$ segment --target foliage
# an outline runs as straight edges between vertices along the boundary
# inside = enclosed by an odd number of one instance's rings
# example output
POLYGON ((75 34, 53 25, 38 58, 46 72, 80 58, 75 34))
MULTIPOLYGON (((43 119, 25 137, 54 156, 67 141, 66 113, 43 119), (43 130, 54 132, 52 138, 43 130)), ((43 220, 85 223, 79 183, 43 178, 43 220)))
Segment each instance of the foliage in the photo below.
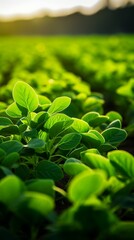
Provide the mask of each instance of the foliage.
MULTIPOLYGON (((134 179, 134 156, 129 152, 122 149, 123 142, 126 141, 127 133, 123 125, 127 125, 128 134, 133 134, 133 117, 132 112, 133 100, 133 80, 126 81, 132 70, 131 58, 133 59, 132 55, 125 56, 130 64, 130 72, 125 73, 126 67, 120 62, 125 53, 111 54, 119 40, 116 36, 108 40, 109 50, 99 47, 105 45, 100 37, 100 44, 94 36, 89 45, 87 39, 85 38, 76 41, 77 47, 73 49, 73 44, 67 46, 66 50, 62 52, 56 44, 51 48, 53 41, 46 43, 47 48, 35 39, 35 48, 24 38, 16 47, 14 55, 11 48, 8 54, 5 48, 6 44, 2 41, 0 47, 4 49, 1 60, 0 71, 1 76, 0 105, 0 214, 0 233, 1 239, 23 240, 28 239, 33 240, 72 239, 76 238, 85 240, 92 239, 98 240, 115 239, 133 239, 134 231, 133 213, 134 203, 133 199, 134 179), (125 122, 121 115, 128 103, 132 104, 126 111, 127 115, 125 122), (104 55, 105 59, 104 68, 96 71, 104 55), (22 51, 20 46, 24 48, 28 46, 28 50, 31 54, 22 51), (113 101, 115 108, 111 109, 107 106, 113 101), (88 56, 91 62, 96 59, 93 65, 88 63, 88 56), (112 60, 107 60, 110 51, 112 60), (74 73, 68 73, 71 66, 74 73), (97 54, 96 46, 101 49, 97 54), (114 76, 114 84, 110 79, 114 76), (126 85, 129 92, 125 93, 126 85), (122 81, 116 81, 123 76, 122 81), (108 95, 112 98, 107 101, 108 95), (90 79, 91 89, 88 82, 90 79), (75 75, 80 75, 82 79, 75 75)), ((60 43, 70 41, 70 39, 54 39, 60 43)), ((124 43, 121 39, 120 52, 124 43)))

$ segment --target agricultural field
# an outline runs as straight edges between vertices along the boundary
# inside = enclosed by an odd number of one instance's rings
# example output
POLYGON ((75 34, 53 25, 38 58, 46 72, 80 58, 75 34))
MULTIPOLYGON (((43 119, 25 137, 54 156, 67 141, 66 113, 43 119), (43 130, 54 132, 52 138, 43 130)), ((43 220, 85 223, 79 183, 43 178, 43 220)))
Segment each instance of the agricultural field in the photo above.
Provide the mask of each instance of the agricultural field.
POLYGON ((134 239, 134 150, 133 146, 134 138, 134 36, 116 35, 115 36, 65 37, 20 37, 0 38, 0 239, 5 240, 63 240, 74 239, 81 240, 134 239))

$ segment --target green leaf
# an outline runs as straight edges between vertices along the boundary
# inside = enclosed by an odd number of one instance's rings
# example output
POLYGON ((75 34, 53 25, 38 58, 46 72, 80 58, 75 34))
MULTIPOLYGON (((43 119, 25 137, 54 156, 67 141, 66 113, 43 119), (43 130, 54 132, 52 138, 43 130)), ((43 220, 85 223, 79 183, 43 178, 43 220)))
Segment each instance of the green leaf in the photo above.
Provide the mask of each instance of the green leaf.
POLYGON ((108 116, 110 121, 111 122, 118 119, 122 122, 122 117, 118 112, 114 111, 111 111, 107 113, 106 116, 108 116))
POLYGON ((66 173, 71 176, 74 176, 84 171, 88 171, 87 170, 91 171, 89 167, 88 167, 80 161, 78 159, 72 158, 68 158, 70 159, 67 159, 63 166, 63 168, 65 172, 66 173))
POLYGON ((21 143, 15 140, 10 140, 12 141, 7 141, 0 144, 0 148, 4 150, 7 154, 14 152, 20 152, 18 151, 22 150, 23 146, 21 143))
POLYGON ((37 94, 36 93, 32 87, 26 83, 22 81, 18 81, 15 85, 13 89, 13 98, 16 103, 25 108, 30 112, 34 111, 38 106, 39 103, 37 94))
POLYGON ((93 195, 98 195, 102 193, 104 189, 106 184, 106 180, 105 175, 103 172, 99 171, 93 172, 85 171, 81 173, 74 177, 69 186, 68 191, 68 196, 70 200, 71 201, 75 203, 80 203, 84 202, 90 197, 93 195))
POLYGON ((83 120, 75 118, 71 118, 73 119, 73 122, 71 126, 73 129, 80 133, 84 133, 89 131, 89 127, 88 123, 83 120))
POLYGON ((0 127, 2 126, 6 126, 14 124, 13 123, 9 118, 5 117, 0 117, 0 127))
POLYGON ((55 114, 50 117, 49 118, 44 125, 44 128, 48 129, 52 128, 53 125, 59 122, 71 121, 70 120, 72 119, 66 115, 61 113, 56 113, 58 114, 55 114))
POLYGON ((134 177, 134 157, 129 153, 125 151, 121 150, 116 150, 108 153, 108 157, 110 160, 112 165, 115 167, 116 171, 124 175, 125 176, 132 178, 134 177))
POLYGON ((4 178, 0 181, 0 202, 1 202, 7 205, 7 207, 10 207, 12 203, 13 204, 22 193, 25 189, 25 187, 22 181, 17 177, 13 175, 10 175, 4 178))
POLYGON ((0 130, 0 135, 6 136, 15 135, 19 135, 20 134, 19 127, 16 125, 13 125, 5 127, 0 130))
POLYGON ((52 197, 53 199, 55 195, 54 186, 54 181, 50 179, 34 179, 27 182, 27 187, 28 191, 38 192, 43 193, 52 197))
POLYGON ((57 113, 62 111, 67 108, 70 104, 71 103, 71 99, 69 97, 63 96, 61 97, 59 97, 54 100, 48 110, 48 113, 51 114, 57 113))
POLYGON ((86 114, 82 117, 83 120, 87 122, 90 126, 95 127, 101 125, 103 123, 104 123, 110 119, 108 118, 110 117, 101 115, 97 112, 90 112, 86 114))
POLYGON ((40 148, 44 147, 45 146, 45 142, 43 140, 36 138, 32 139, 28 142, 27 146, 26 144, 25 146, 33 149, 40 148))
POLYGON ((127 134, 125 130, 113 127, 111 128, 109 128, 102 132, 102 136, 105 138, 105 142, 112 144, 110 145, 115 145, 125 140, 127 136, 127 134))
POLYGON ((92 153, 85 153, 84 155, 84 153, 80 156, 82 156, 82 162, 84 163, 91 168, 96 169, 101 169, 105 171, 109 177, 112 176, 116 175, 115 174, 115 171, 112 165, 109 160, 109 159, 106 158, 98 154, 92 153))
POLYGON ((100 146, 101 142, 100 138, 97 138, 99 137, 95 134, 89 131, 88 133, 83 133, 82 136, 82 141, 86 147, 91 148, 98 148, 100 146))
POLYGON ((96 136, 99 140, 101 144, 104 144, 105 142, 105 140, 101 133, 97 132, 99 131, 94 130, 90 130, 89 133, 90 135, 90 133, 96 135, 96 136))
POLYGON ((58 181, 63 178, 63 173, 61 169, 57 164, 47 160, 44 160, 40 162, 39 163, 36 168, 36 174, 38 178, 45 179, 51 179, 55 181, 58 181))
POLYGON ((97 112, 89 112, 85 114, 82 118, 82 119, 88 123, 90 126, 90 122, 91 124, 96 118, 100 116, 101 115, 97 112))
POLYGON ((6 110, 6 114, 13 118, 21 118, 22 116, 22 112, 18 107, 16 103, 15 102, 11 104, 11 106, 10 104, 6 110))
POLYGON ((55 137, 61 133, 70 126, 73 122, 73 120, 71 119, 67 121, 58 122, 56 123, 50 128, 49 133, 50 138, 54 138, 55 137))
POLYGON ((59 148, 63 150, 70 150, 74 148, 80 143, 82 136, 78 133, 69 133, 62 137, 58 144, 59 148))
POLYGON ((8 154, 2 162, 2 165, 7 166, 5 167, 12 168, 10 167, 14 166, 15 163, 18 162, 18 161, 20 157, 18 153, 17 152, 13 152, 9 154, 8 154))
POLYGON ((108 128, 112 128, 113 127, 117 128, 121 128, 121 121, 118 119, 113 121, 106 127, 108 128))
POLYGON ((54 209, 54 200, 49 196, 48 195, 37 192, 26 192, 22 195, 21 195, 16 205, 16 207, 14 210, 17 215, 25 222, 29 223, 30 220, 30 224, 39 224, 39 222, 43 220, 41 219, 45 217, 54 209))

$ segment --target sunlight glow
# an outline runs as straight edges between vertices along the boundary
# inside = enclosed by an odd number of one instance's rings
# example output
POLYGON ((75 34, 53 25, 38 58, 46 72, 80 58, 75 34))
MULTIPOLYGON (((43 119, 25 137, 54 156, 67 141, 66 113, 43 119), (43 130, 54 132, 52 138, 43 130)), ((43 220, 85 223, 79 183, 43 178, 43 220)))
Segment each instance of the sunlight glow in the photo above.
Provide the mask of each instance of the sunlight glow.
POLYGON ((134 3, 134 0, 82 0, 22 0, 1 0, 0 3, 0 19, 6 20, 14 18, 30 18, 36 16, 40 17, 41 16, 47 15, 52 16, 60 16, 69 14, 75 12, 80 12, 84 14, 90 14, 94 13, 102 8, 104 8, 108 3, 111 8, 119 7, 127 4, 128 3, 134 3))

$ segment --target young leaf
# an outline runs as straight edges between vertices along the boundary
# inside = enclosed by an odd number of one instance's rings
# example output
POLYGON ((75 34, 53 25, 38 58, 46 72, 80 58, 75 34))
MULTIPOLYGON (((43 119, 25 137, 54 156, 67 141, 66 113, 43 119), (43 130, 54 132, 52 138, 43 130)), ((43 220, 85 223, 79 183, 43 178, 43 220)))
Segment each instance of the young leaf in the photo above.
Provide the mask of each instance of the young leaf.
POLYGON ((52 128, 53 125, 59 122, 64 122, 69 121, 72 119, 70 117, 66 115, 61 113, 56 113, 58 114, 55 114, 49 117, 49 118, 44 125, 44 128, 48 129, 52 128))
POLYGON ((97 195, 101 194, 106 186, 106 180, 105 175, 104 173, 99 171, 97 172, 95 172, 85 171, 81 173, 74 177, 69 186, 68 191, 68 196, 71 201, 75 203, 81 203, 86 201, 87 199, 93 195, 97 195))
POLYGON ((2 162, 2 166, 3 165, 7 167, 10 168, 18 161, 20 157, 18 153, 17 152, 13 152, 9 154, 8 154, 2 162))
POLYGON ((43 140, 36 138, 32 139, 31 139, 26 146, 33 149, 40 148, 44 147, 45 146, 45 142, 43 140))
POLYGON ((39 102, 38 101, 38 97, 36 93, 32 87, 26 83, 22 81, 18 81, 15 85, 13 89, 13 98, 16 103, 21 106, 25 108, 30 112, 34 111, 38 106, 39 102))
POLYGON ((120 143, 126 139, 127 135, 126 131, 125 130, 113 127, 111 128, 109 128, 102 132, 102 136, 105 138, 105 142, 112 144, 110 145, 115 145, 119 143, 120 143))
POLYGON ((38 178, 45 179, 54 179, 52 180, 57 181, 63 178, 63 173, 61 169, 57 164, 47 160, 44 160, 40 162, 39 163, 36 168, 36 174, 38 178))
POLYGON ((67 134, 61 138, 60 142, 58 144, 59 148, 63 150, 70 150, 74 148, 80 143, 82 136, 78 133, 71 133, 67 134))
POLYGON ((14 124, 13 123, 9 118, 5 117, 0 117, 0 127, 2 126, 6 126, 14 124))
POLYGON ((134 157, 129 153, 125 151, 121 150, 116 150, 108 153, 108 157, 110 160, 112 164, 115 168, 117 171, 126 176, 132 178, 134 177, 134 157))
POLYGON ((27 182, 27 187, 28 191, 31 191, 43 193, 52 197, 56 196, 55 195, 54 188, 54 181, 50 179, 34 179, 27 182))
POLYGON ((57 113, 62 111, 67 108, 70 104, 71 103, 71 99, 69 97, 63 96, 61 97, 59 97, 54 100, 48 110, 48 113, 51 114, 57 113))
POLYGON ((63 121, 55 123, 51 128, 50 127, 49 134, 50 138, 53 138, 60 134, 62 132, 70 126, 73 122, 73 120, 71 119, 67 121, 63 121))
POLYGON ((19 142, 15 140, 10 140, 12 141, 7 141, 0 144, 0 148, 4 150, 7 154, 9 154, 13 152, 19 152, 23 147, 22 143, 19 142))
POLYGON ((80 161, 74 158, 71 158, 67 159, 63 166, 63 168, 65 172, 66 173, 71 176, 74 176, 84 171, 88 171, 87 170, 91 171, 89 167, 88 167, 80 161))
POLYGON ((115 175, 115 171, 112 165, 109 161, 110 160, 98 154, 92 153, 85 153, 84 155, 84 153, 80 156, 82 156, 82 162, 84 163, 91 168, 96 169, 101 169, 105 171, 109 177, 115 175))
POLYGON ((0 202, 4 203, 5 204, 9 207, 10 207, 12 203, 17 200, 17 199, 22 193, 25 189, 25 187, 22 181, 17 177, 13 175, 10 175, 4 178, 0 181, 0 202))
POLYGON ((11 106, 10 104, 6 110, 6 114, 11 117, 14 118, 21 118, 22 116, 22 112, 18 107, 16 103, 15 102, 11 104, 11 106))
POLYGON ((72 117, 73 121, 73 122, 71 126, 74 130, 80 133, 84 133, 89 131, 89 127, 88 123, 81 119, 73 118, 72 117))

